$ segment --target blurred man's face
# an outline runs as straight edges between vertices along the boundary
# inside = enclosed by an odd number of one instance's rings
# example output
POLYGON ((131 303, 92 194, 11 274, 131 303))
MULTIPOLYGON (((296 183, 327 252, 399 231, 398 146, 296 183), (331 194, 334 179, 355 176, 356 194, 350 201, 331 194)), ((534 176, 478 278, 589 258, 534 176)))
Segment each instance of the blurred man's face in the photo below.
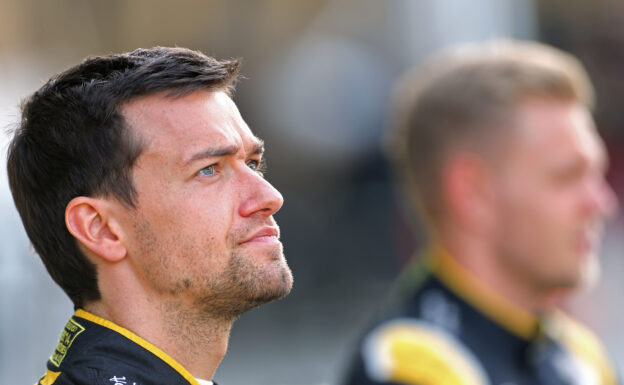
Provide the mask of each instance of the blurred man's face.
POLYGON ((127 237, 128 258, 150 298, 168 301, 171 310, 184 306, 218 317, 231 318, 254 306, 287 295, 292 285, 292 276, 283 256, 278 227, 272 216, 282 206, 283 198, 263 177, 260 168, 263 149, 262 142, 252 134, 232 100, 223 92, 198 91, 184 97, 172 98, 156 95, 139 98, 124 106, 123 114, 130 127, 146 142, 146 147, 134 166, 133 175, 137 196, 137 207, 121 213, 127 237))
POLYGON ((595 131, 590 113, 586 108, 578 104, 552 100, 539 99, 522 103, 517 109, 517 129, 509 145, 509 150, 502 162, 497 186, 498 192, 497 210, 498 220, 497 245, 499 256, 505 268, 514 278, 537 289, 568 288, 596 279, 599 269, 597 255, 605 217, 614 211, 616 205, 614 196, 604 177, 607 165, 606 153, 603 143, 595 131))

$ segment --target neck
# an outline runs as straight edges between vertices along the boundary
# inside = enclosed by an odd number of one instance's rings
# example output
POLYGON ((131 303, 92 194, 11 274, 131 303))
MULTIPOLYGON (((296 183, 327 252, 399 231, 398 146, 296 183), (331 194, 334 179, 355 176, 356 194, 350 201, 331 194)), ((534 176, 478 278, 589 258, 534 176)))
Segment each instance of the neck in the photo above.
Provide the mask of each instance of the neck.
POLYGON ((191 307, 181 306, 180 302, 171 301, 162 307, 161 316, 164 321, 164 334, 167 338, 167 343, 172 354, 196 377, 211 381, 217 368, 227 351, 229 336, 233 320, 219 319, 209 315, 201 313, 200 307, 191 307))
POLYGON ((500 259, 491 245, 479 238, 469 235, 442 233, 435 238, 436 243, 445 249, 455 261, 480 282, 510 302, 528 312, 537 313, 548 310, 554 306, 553 293, 548 290, 543 290, 526 281, 518 274, 511 271, 501 263, 500 259))
POLYGON ((211 380, 219 364, 226 353, 228 344, 229 335, 233 320, 217 319, 193 309, 185 304, 181 300, 173 299, 156 303, 145 298, 141 300, 117 297, 109 301, 105 299, 90 303, 85 306, 85 310, 127 329, 153 344, 165 352, 180 364, 196 378, 211 380))

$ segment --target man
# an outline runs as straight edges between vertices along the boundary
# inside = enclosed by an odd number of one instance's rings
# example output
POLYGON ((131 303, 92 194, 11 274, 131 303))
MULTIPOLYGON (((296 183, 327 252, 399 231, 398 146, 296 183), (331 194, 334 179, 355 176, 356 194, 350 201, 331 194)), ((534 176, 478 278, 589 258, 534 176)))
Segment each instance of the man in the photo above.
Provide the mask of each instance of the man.
POLYGON ((21 124, 16 130, 8 152, 8 173, 13 197, 33 245, 52 277, 72 300, 77 311, 67 324, 38 384, 125 384, 210 384, 217 366, 225 354, 231 325, 238 315, 258 305, 286 296, 292 287, 292 275, 284 259, 277 226, 272 216, 282 206, 283 198, 262 176, 264 143, 253 134, 240 115, 230 96, 239 66, 238 61, 219 61, 188 49, 156 47, 128 53, 89 58, 50 80, 24 103, 21 124))
POLYGON ((590 111, 593 96, 589 81, 578 60, 559 50, 536 43, 507 41, 465 46, 434 57, 401 81, 394 152, 407 193, 429 233, 430 245, 422 261, 408 267, 399 281, 398 300, 362 340, 347 384, 484 384, 501 385, 616 384, 616 377, 600 345, 590 332, 556 308, 568 291, 596 280, 598 271, 597 254, 603 219, 614 211, 616 202, 604 176, 607 165, 606 150, 594 127, 590 111))

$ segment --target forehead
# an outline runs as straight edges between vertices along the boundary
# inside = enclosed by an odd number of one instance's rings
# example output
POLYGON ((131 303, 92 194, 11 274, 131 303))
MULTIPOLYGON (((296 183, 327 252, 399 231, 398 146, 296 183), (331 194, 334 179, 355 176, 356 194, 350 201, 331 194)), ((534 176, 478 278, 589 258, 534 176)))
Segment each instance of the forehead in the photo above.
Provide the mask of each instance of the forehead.
POLYGON ((177 97, 169 97, 164 94, 158 94, 142 97, 131 101, 122 106, 122 113, 127 123, 139 136, 147 144, 143 155, 162 154, 181 162, 188 155, 201 150, 206 147, 237 146, 243 151, 254 146, 259 140, 255 137, 241 116, 235 104, 225 92, 197 91, 188 95, 177 97))
POLYGON ((593 163, 600 163, 606 160, 604 145, 595 128, 591 114, 586 107, 578 103, 553 100, 543 100, 539 99, 522 103, 516 108, 515 121, 515 129, 510 148, 511 152, 520 155, 525 163, 541 164, 546 167, 550 163, 567 161, 574 158, 593 163))

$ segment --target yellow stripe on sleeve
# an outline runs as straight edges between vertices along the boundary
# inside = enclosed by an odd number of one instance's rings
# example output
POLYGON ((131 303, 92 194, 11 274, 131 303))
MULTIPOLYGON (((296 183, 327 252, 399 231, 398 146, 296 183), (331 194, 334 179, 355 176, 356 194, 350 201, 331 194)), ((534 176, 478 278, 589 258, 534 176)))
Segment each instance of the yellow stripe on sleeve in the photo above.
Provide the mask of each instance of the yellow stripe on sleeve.
POLYGON ((483 368, 475 356, 458 340, 454 336, 440 328, 425 322, 406 319, 392 321, 383 325, 371 333, 365 342, 363 352, 365 367, 369 376, 374 380, 384 382, 388 381, 407 384, 420 385, 484 385, 489 384, 483 368))

